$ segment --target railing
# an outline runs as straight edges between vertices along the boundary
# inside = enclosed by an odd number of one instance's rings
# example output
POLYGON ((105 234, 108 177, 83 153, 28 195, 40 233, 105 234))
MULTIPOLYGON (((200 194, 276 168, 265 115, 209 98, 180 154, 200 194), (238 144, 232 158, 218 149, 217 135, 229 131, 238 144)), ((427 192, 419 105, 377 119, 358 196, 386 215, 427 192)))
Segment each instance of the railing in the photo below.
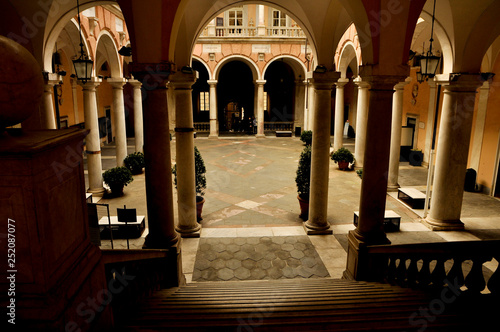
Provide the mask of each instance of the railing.
POLYGON ((194 124, 194 128, 196 132, 209 132, 210 130, 210 123, 208 122, 195 122, 194 124))
POLYGON ((112 295, 112 299, 111 306, 115 320, 119 321, 128 314, 130 310, 133 310, 135 303, 142 298, 149 296, 156 290, 169 287, 179 286, 179 283, 175 277, 176 273, 172 268, 176 254, 175 249, 169 250, 154 249, 120 250, 102 250, 102 259, 105 269, 106 280, 108 280, 109 291, 112 295))
POLYGON ((445 286, 459 288, 465 286, 468 294, 478 294, 487 290, 494 295, 500 295, 500 274, 498 266, 493 274, 489 275, 488 270, 483 269, 483 264, 494 259, 500 262, 500 241, 495 239, 490 241, 474 241, 394 245, 369 246, 366 251, 370 258, 373 273, 378 276, 379 280, 405 287, 425 289, 439 289, 445 286), (483 271, 487 272, 486 276, 483 271))
POLYGON ((265 122, 264 125, 264 131, 292 131, 293 129, 293 122, 265 122))
POLYGON ((200 38, 220 37, 225 38, 241 38, 264 37, 291 38, 305 38, 306 36, 303 30, 299 27, 266 27, 264 36, 259 36, 258 32, 258 28, 254 27, 229 27, 206 27, 200 35, 200 38), (212 28, 212 33, 208 32, 212 28))

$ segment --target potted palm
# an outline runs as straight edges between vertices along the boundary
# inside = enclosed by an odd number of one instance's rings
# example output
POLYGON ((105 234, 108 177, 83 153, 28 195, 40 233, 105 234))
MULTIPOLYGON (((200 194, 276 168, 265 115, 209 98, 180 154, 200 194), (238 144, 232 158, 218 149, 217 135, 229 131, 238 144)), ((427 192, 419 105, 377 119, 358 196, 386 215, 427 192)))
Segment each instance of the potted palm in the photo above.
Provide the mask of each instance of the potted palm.
MULTIPOLYGON (((202 157, 199 151, 195 145, 194 149, 195 157, 195 182, 196 190, 197 218, 198 222, 202 220, 201 216, 204 202, 205 202, 204 195, 206 187, 206 168, 202 157)), ((172 173, 174 174, 174 183, 177 188, 177 168, 175 164, 172 169, 172 173)))
POLYGON ((337 163, 338 163, 339 169, 343 170, 347 170, 349 168, 349 164, 353 163, 354 161, 354 157, 352 153, 347 149, 343 147, 331 154, 331 159, 337 163))
POLYGON ((134 152, 136 153, 129 154, 124 160, 124 165, 130 170, 133 175, 141 174, 142 172, 143 167, 145 166, 145 162, 144 155, 142 152, 134 152))
POLYGON ((123 195, 123 188, 131 182, 133 181, 132 173, 129 169, 123 166, 107 169, 103 174, 103 178, 104 182, 108 185, 111 191, 111 197, 118 197, 123 195))
POLYGON ((306 145, 300 156, 298 167, 295 180, 296 181, 298 196, 297 196, 299 203, 301 211, 300 217, 304 220, 308 219, 309 200, 310 186, 311 160, 311 149, 310 145, 306 145))
POLYGON ((310 130, 306 130, 302 132, 300 136, 300 140, 304 142, 306 146, 307 146, 311 145, 312 141, 312 131, 310 130))

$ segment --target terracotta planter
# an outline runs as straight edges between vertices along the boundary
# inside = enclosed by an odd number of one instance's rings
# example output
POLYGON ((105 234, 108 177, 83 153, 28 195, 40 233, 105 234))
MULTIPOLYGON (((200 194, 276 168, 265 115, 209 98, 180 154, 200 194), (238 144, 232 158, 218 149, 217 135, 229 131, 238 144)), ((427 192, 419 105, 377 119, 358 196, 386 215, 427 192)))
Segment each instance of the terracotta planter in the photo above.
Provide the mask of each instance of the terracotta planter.
POLYGON ((349 162, 347 161, 339 161, 338 163, 339 169, 343 170, 347 170, 349 167, 349 162))
POLYGON ((111 196, 114 197, 119 197, 123 195, 124 184, 111 184, 109 185, 111 192, 111 196))
POLYGON ((299 194, 297 197, 298 199, 301 211, 301 213, 299 216, 300 218, 304 220, 304 221, 308 219, 309 204, 309 200, 302 198, 301 198, 299 194))
POLYGON ((201 217, 203 206, 204 202, 205 204, 205 199, 201 196, 196 196, 196 200, 197 214, 197 221, 199 222, 204 219, 201 217))

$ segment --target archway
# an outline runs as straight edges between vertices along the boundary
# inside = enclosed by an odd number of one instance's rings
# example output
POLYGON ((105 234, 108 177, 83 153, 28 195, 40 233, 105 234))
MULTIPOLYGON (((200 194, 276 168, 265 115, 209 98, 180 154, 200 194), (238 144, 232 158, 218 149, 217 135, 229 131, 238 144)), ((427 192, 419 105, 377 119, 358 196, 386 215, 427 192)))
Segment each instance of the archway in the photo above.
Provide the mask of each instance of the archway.
POLYGON ((193 69, 198 72, 198 78, 192 88, 193 117, 193 122, 204 122, 208 123, 210 120, 210 113, 209 90, 210 88, 207 82, 209 79, 209 73, 206 67, 200 61, 193 59, 192 64, 193 69))
POLYGON ((254 117, 254 92, 253 75, 249 66, 242 61, 234 60, 223 65, 218 75, 218 86, 217 90, 219 131, 244 132, 249 126, 248 119, 254 117))
POLYGON ((292 67, 283 61, 278 60, 271 63, 267 69, 264 77, 266 81, 265 88, 265 92, 267 92, 268 107, 265 110, 265 121, 274 122, 294 122, 294 101, 295 75, 292 67))

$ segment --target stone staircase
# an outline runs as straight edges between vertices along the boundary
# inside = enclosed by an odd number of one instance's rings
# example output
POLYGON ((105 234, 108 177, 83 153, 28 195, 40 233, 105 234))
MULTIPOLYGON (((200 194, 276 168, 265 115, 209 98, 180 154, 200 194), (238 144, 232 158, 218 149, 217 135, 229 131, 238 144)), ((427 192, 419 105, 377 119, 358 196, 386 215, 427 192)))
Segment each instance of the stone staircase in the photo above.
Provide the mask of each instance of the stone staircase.
POLYGON ((460 331, 467 327, 466 321, 474 316, 473 326, 477 328, 482 321, 471 311, 461 311, 456 302, 447 301, 442 292, 434 294, 386 284, 332 279, 315 278, 313 279, 293 279, 260 281, 218 282, 207 282, 191 283, 185 286, 156 291, 152 296, 143 299, 132 309, 115 318, 117 331, 368 331, 372 330, 397 331, 460 331))

